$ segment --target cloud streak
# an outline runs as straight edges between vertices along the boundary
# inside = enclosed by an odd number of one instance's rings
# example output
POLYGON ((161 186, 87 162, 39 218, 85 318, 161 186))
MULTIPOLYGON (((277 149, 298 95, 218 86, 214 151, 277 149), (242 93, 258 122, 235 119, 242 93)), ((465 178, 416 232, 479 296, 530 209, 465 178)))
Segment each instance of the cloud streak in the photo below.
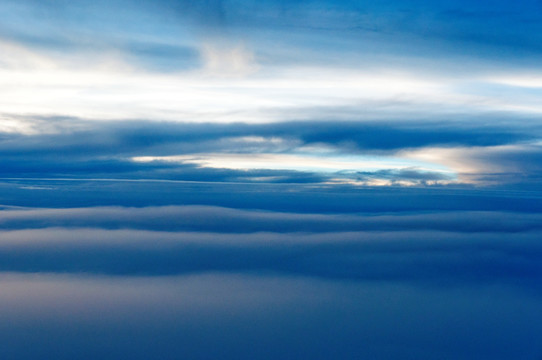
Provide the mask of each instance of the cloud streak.
POLYGON ((3 231, 0 246, 1 271, 7 272, 62 273, 87 273, 129 276, 151 275, 156 276, 215 272, 234 273, 268 272, 322 278, 335 279, 420 282, 434 284, 502 281, 523 282, 528 287, 542 275, 539 259, 542 255, 542 249, 537 239, 540 235, 540 229, 515 234, 513 239, 505 232, 500 231, 468 233, 448 231, 428 231, 417 229, 406 229, 394 232, 357 232, 307 233, 301 234, 260 232, 249 234, 237 234, 198 232, 177 232, 91 229, 87 228, 48 228, 40 230, 25 230, 3 231))
POLYGON ((135 178, 212 181, 317 182, 389 182, 393 184, 409 183, 415 185, 457 183, 458 173, 460 182, 482 182, 488 172, 495 173, 493 184, 514 182, 513 175, 518 174, 531 184, 536 184, 528 178, 537 178, 540 169, 532 166, 537 154, 538 125, 532 124, 512 128, 513 119, 502 119, 499 125, 476 126, 460 120, 449 126, 412 120, 390 120, 385 123, 373 121, 353 122, 339 122, 319 121, 308 126, 307 121, 293 121, 271 124, 198 124, 167 122, 127 121, 102 124, 75 118, 46 118, 20 118, 6 128, 0 141, 0 156, 3 177, 38 177, 135 178), (12 132, 18 125, 21 133, 12 132))
POLYGON ((460 232, 490 232, 513 233, 542 229, 541 214, 486 212, 437 212, 417 214, 401 213, 395 215, 339 214, 307 214, 244 210, 205 206, 170 206, 166 207, 131 208, 107 207, 85 208, 3 210, 0 216, 0 222, 5 229, 43 228, 52 226, 71 227, 97 227, 109 229, 118 229, 127 228, 149 230, 178 231, 208 231, 220 233, 249 233, 265 231, 286 233, 293 232, 377 231, 426 230, 436 230, 460 232))

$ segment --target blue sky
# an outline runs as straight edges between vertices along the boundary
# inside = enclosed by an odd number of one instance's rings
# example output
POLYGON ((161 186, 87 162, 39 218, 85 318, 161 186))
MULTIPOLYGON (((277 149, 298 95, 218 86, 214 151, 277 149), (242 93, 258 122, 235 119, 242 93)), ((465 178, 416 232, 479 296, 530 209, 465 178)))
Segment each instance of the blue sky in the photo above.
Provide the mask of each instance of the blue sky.
POLYGON ((132 0, 0 0, 0 321, 0 356, 4 359, 64 358, 261 359, 540 359, 542 352, 541 276, 542 192, 542 1, 458 1, 202 0, 198 1, 132 0))

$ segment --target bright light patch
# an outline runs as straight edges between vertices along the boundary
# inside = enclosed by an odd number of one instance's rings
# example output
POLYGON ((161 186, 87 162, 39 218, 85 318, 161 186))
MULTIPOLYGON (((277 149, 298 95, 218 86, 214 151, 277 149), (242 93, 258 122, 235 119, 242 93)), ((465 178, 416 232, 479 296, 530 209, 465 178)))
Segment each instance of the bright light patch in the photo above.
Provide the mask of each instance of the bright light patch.
POLYGON ((538 75, 532 75, 528 76, 503 77, 501 77, 490 79, 490 81, 495 83, 509 86, 529 88, 542 88, 542 76, 538 75))
POLYGON ((200 154, 196 156, 192 155, 164 156, 160 157, 151 156, 135 157, 131 160, 138 162, 150 162, 157 161, 172 162, 184 164, 193 164, 200 167, 245 170, 263 169, 274 170, 291 170, 327 173, 334 173, 342 171, 356 172, 355 171, 367 172, 392 169, 397 170, 408 169, 414 167, 422 171, 438 172, 449 176, 454 174, 444 167, 426 162, 406 159, 387 157, 357 156, 321 156, 290 154, 200 154))
POLYGON ((467 147, 443 148, 426 148, 415 150, 409 150, 401 151, 399 154, 405 158, 419 161, 442 164, 456 173, 460 181, 464 183, 470 183, 482 185, 493 185, 498 184, 501 178, 506 175, 519 179, 529 170, 525 167, 533 167, 521 161, 522 157, 528 157, 540 153, 541 150, 539 141, 527 144, 520 144, 480 147, 481 146, 467 147))

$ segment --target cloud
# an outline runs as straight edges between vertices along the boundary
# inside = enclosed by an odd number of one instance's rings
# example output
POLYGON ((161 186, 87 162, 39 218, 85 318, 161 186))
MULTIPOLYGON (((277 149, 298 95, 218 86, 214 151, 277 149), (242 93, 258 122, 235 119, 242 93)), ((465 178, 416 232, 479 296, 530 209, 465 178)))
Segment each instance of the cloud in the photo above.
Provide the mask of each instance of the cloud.
MULTIPOLYGON (((381 63, 406 65, 426 71, 441 71, 445 69, 466 72, 487 70, 486 62, 502 66, 528 64, 536 68, 536 54, 540 52, 538 35, 540 28, 539 3, 533 0, 517 5, 501 2, 473 5, 464 1, 423 3, 418 1, 377 3, 361 3, 353 1, 225 1, 213 0, 195 2, 182 0, 140 1, 136 3, 124 0, 101 1, 72 3, 68 1, 19 1, 7 0, 2 3, 4 11, 12 16, 4 21, 0 34, 32 46, 62 49, 85 46, 89 49, 100 47, 126 49, 125 44, 145 39, 149 49, 160 45, 197 48, 200 42, 215 37, 247 41, 257 45, 256 53, 265 54, 276 62, 294 64, 335 63, 357 65, 361 62, 370 66, 381 63), (467 60, 470 66, 463 66, 467 60)), ((169 63, 166 68, 176 67, 162 58, 150 56, 145 62, 169 63)), ((136 57, 147 58, 140 52, 136 52, 136 57)))
MULTIPOLYGON (((203 124, 143 121, 98 122, 68 117, 6 117, 6 128, 0 139, 0 159, 3 177, 64 177, 154 179, 198 181, 331 182, 380 181, 392 184, 410 183, 418 185, 456 183, 456 173, 462 174, 461 182, 471 183, 483 177, 488 166, 501 167, 522 166, 522 158, 536 150, 536 145, 527 145, 538 138, 539 129, 536 124, 527 124, 513 128, 509 125, 514 119, 502 118, 498 124, 480 126, 459 120, 448 126, 412 120, 365 121, 361 122, 295 121, 267 124, 203 124), (497 151, 491 149, 499 149, 499 156, 488 157, 482 154, 497 151)), ((524 175, 536 177, 539 170, 526 164, 523 168, 524 175)), ((512 182, 510 177, 497 176, 492 183, 503 184, 512 182)))
MULTIPOLYGON (((358 187, 342 184, 320 184, 303 181, 296 183, 280 183, 204 181, 198 171, 192 181, 139 178, 130 179, 60 178, 27 178, 3 179, 0 183, 0 195, 4 205, 49 208, 75 208, 113 206, 134 207, 194 205, 203 205, 242 209, 257 209, 275 212, 321 214, 384 213, 462 211, 495 211, 525 213, 539 213, 542 209, 542 205, 538 200, 536 189, 532 189, 525 194, 517 189, 498 188, 448 187, 385 187, 358 187), (38 187, 55 188, 54 191, 38 187)), ((217 174, 213 171, 211 175, 216 179, 217 174)))
POLYGON ((302 52, 303 63, 277 65, 276 61, 267 62, 257 40, 234 39, 175 41, 161 40, 162 31, 146 40, 142 36, 119 40, 102 46, 98 40, 91 40, 88 49, 76 49, 56 52, 37 48, 21 42, 5 47, 4 57, 9 64, 0 68, 2 95, 0 104, 5 112, 38 116, 54 116, 60 114, 67 116, 108 119, 145 118, 158 121, 163 120, 191 122, 255 122, 284 121, 284 117, 295 112, 304 118, 330 110, 342 119, 355 120, 363 113, 376 118, 409 116, 414 117, 467 113, 478 115, 490 112, 507 112, 536 115, 542 111, 536 98, 520 96, 513 92, 498 92, 499 86, 489 79, 498 77, 504 71, 496 70, 491 74, 482 71, 461 75, 454 71, 437 71, 429 73, 424 69, 409 69, 400 64, 381 67, 380 62, 360 68, 355 55, 351 64, 342 64, 335 61, 314 62, 312 53, 302 52), (10 59, 20 57, 26 60, 9 65, 10 59), (202 61, 198 63, 198 50, 202 61))
POLYGON ((417 159, 432 160, 442 164, 446 164, 457 172, 460 178, 482 184, 501 184, 505 183, 509 186, 519 186, 525 189, 536 188, 542 173, 539 165, 542 154, 541 145, 535 142, 520 144, 482 147, 434 148, 430 148, 403 152, 405 156, 417 159))
POLYGON ((204 65, 203 71, 206 75, 223 77, 240 76, 245 76, 255 72, 258 68, 255 59, 254 54, 248 50, 241 44, 233 46, 227 44, 213 43, 208 43, 203 45, 201 52, 204 65))
POLYGON ((3 291, 0 295, 0 334, 12 344, 3 354, 10 358, 49 354, 66 358, 85 349, 86 356, 113 357, 120 353, 143 357, 164 353, 164 357, 221 354, 233 358, 255 355, 270 345, 275 349, 262 358, 284 357, 292 352, 323 360, 333 353, 347 359, 388 353, 401 358, 428 356, 474 359, 494 351, 496 360, 521 351, 520 358, 529 359, 536 349, 522 352, 538 343, 541 314, 539 310, 541 263, 540 231, 515 234, 423 231, 291 234, 271 233, 233 234, 123 230, 48 228, 37 230, 1 231, 0 236, 0 283, 3 291), (472 327, 485 334, 472 343, 472 327), (318 353, 304 342, 324 343, 318 353), (390 332, 395 339, 393 348, 389 344, 390 332), (507 338, 501 349, 497 340, 507 338), (302 329, 303 341, 296 335, 302 329), (444 342, 442 332, 449 336, 444 342))
POLYGON ((399 180, 405 180, 418 181, 422 183, 427 182, 443 180, 449 180, 450 178, 448 174, 444 174, 437 172, 424 171, 413 167, 414 168, 408 168, 396 170, 397 169, 389 170, 381 170, 374 172, 360 172, 356 173, 356 174, 360 180, 381 179, 392 180, 390 181, 399 180))
POLYGON ((0 31, 0 233, 0 327, 1 359, 181 359, 533 359, 540 357, 542 249, 540 86, 541 4, 539 0, 478 2, 457 1, 247 0, 2 0, 0 31))
POLYGON ((183 153, 203 152, 196 145, 203 141, 207 152, 214 150, 242 152, 248 145, 251 152, 262 152, 258 147, 267 151, 283 152, 299 147, 325 145, 332 149, 342 147, 349 152, 362 151, 387 151, 434 146, 452 147, 459 146, 489 146, 504 145, 538 139, 540 127, 526 119, 514 117, 501 117, 497 119, 491 116, 478 118, 473 121, 460 117, 450 120, 446 126, 441 123, 445 118, 436 118, 432 120, 400 119, 377 120, 363 119, 357 122, 321 120, 316 121, 288 119, 272 124, 235 123, 227 124, 131 120, 98 122, 83 118, 55 116, 47 117, 26 117, 4 114, 3 118, 26 129, 23 134, 35 136, 22 137, 12 131, 3 134, 2 152, 6 153, 12 149, 17 152, 32 151, 32 146, 43 152, 47 146, 55 145, 51 150, 71 146, 70 150, 78 152, 76 146, 101 149, 105 151, 134 152, 139 149, 170 150, 152 153, 152 155, 175 155, 172 151, 183 153), (84 137, 85 143, 73 138, 84 137), (178 145, 179 149, 171 148, 172 144, 178 145), (490 119, 497 124, 488 125, 490 119), (517 126, 519 119, 523 124, 517 126))
POLYGON ((314 359, 376 357, 385 354, 393 358, 415 359, 420 357, 476 359, 485 356, 502 360, 515 356, 519 359, 536 358, 540 329, 539 294, 526 294, 505 286, 458 287, 416 287, 395 283, 363 282, 359 283, 322 281, 300 277, 285 277, 269 275, 223 274, 154 278, 117 278, 82 276, 2 274, 0 280, 3 291, 0 295, 0 333, 10 346, 2 350, 7 359, 51 356, 62 360, 79 356, 83 359, 112 359, 124 356, 139 360, 158 355, 162 359, 220 357, 226 359, 251 358, 272 359, 302 356, 314 359), (472 331, 482 334, 473 340, 472 331))
POLYGON ((518 233, 512 239, 507 232, 465 233, 452 231, 427 231, 416 229, 406 229, 394 232, 384 231, 291 233, 278 233, 260 232, 248 234, 236 234, 200 232, 174 232, 131 230, 111 230, 84 228, 47 228, 38 230, 3 231, 0 246, 1 272, 64 273, 87 273, 132 276, 148 275, 157 276, 215 272, 234 273, 274 272, 284 274, 333 279, 421 282, 430 284, 505 281, 525 282, 526 286, 542 273, 539 259, 542 255, 542 249, 537 241, 541 230, 518 233))
POLYGON ((304 232, 371 231, 436 230, 470 233, 490 232, 517 233, 542 229, 541 215, 537 213, 517 213, 464 211, 450 212, 413 213, 405 212, 393 215, 333 214, 310 214, 305 213, 258 211, 206 206, 181 206, 149 207, 144 208, 104 207, 55 209, 29 209, 4 210, 0 215, 0 222, 5 229, 44 228, 54 226, 75 228, 88 226, 109 229, 119 229, 123 228, 170 231, 204 231, 222 233, 248 233, 272 231, 281 233, 304 232))

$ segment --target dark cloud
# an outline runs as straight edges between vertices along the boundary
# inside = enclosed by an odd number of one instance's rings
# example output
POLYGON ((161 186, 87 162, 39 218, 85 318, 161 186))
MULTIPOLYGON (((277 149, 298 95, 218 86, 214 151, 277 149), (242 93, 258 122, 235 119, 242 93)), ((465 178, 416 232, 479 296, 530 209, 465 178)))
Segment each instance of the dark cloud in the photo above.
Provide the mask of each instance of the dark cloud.
MULTIPOLYGON (((206 124, 136 121, 97 123, 74 118, 24 118, 31 126, 45 132, 32 135, 3 133, 0 139, 0 172, 2 177, 51 177, 161 179, 196 181, 255 181, 304 183, 311 182, 324 182, 334 177, 352 180, 379 178, 396 183, 407 180, 423 186, 427 181, 453 180, 454 176, 414 168, 399 170, 385 170, 377 172, 338 172, 334 174, 320 174, 303 171, 257 169, 247 170, 208 169, 189 164, 156 161, 148 163, 134 162, 130 158, 140 156, 195 155, 203 153, 225 153, 248 154, 269 153, 286 154, 304 151, 309 147, 326 146, 338 154, 391 155, 403 150, 430 147, 475 147, 479 153, 469 154, 470 161, 486 156, 488 164, 516 168, 515 173, 522 172, 521 176, 538 178, 540 171, 532 158, 537 156, 537 148, 526 146, 525 151, 513 150, 508 155, 506 148, 499 152, 499 156, 485 155, 484 148, 506 145, 520 145, 538 138, 539 130, 536 126, 512 127, 506 119, 499 125, 472 125, 461 120, 447 125, 435 122, 402 121, 376 122, 311 122, 299 121, 269 124, 206 124)), ((510 177, 502 176, 503 183, 511 183, 510 177)))
POLYGON ((365 181, 376 179, 384 179, 393 181, 410 180, 419 181, 420 184, 424 184, 428 181, 448 180, 452 180, 452 177, 446 174, 435 172, 425 171, 414 168, 405 168, 407 169, 393 170, 381 170, 373 172, 357 172, 353 175, 356 180, 365 181))
POLYGON ((140 207, 174 205, 203 205, 242 209, 258 209, 277 212, 295 213, 326 214, 416 212, 469 211, 493 211, 527 213, 538 213, 542 212, 539 192, 507 189, 487 189, 460 187, 405 188, 395 187, 369 187, 361 188, 349 186, 313 184, 292 184, 196 182, 170 181, 146 179, 111 180, 89 179, 42 179, 18 179, 4 180, 0 184, 0 198, 5 205, 49 208, 66 208, 96 206, 119 206, 140 207))
POLYGON ((504 144, 528 139, 530 135, 522 134, 515 129, 505 128, 479 127, 458 123, 447 125, 441 123, 423 122, 418 123, 414 121, 413 123, 374 122, 364 123, 347 122, 340 125, 329 123, 316 123, 304 129, 300 129, 300 137, 307 143, 351 144, 361 150, 392 150, 430 146, 486 146, 504 144))
POLYGON ((542 248, 538 242, 540 231, 519 233, 512 236, 504 232, 471 233, 407 230, 395 232, 372 232, 292 233, 286 234, 263 232, 248 234, 154 232, 150 231, 52 228, 37 230, 3 231, 0 246, 0 270, 5 272, 66 273, 89 273, 119 275, 165 275, 216 272, 272 272, 335 279, 424 282, 434 284, 510 281, 530 287, 531 282, 542 276, 542 248))
POLYGON ((46 123, 50 128, 58 123, 60 133, 28 136, 4 134, 0 147, 3 154, 23 154, 27 152, 53 152, 57 149, 68 150, 72 153, 123 154, 140 154, 144 151, 152 151, 150 155, 159 155, 202 152, 206 147, 207 151, 243 151, 243 142, 221 143, 216 141, 247 136, 278 137, 300 141, 302 145, 324 144, 341 147, 346 145, 350 150, 385 151, 432 146, 495 146, 537 139, 540 129, 536 126, 517 127, 511 124, 518 119, 509 119, 505 125, 477 125, 477 122, 451 121, 446 125, 441 121, 366 121, 360 122, 320 121, 316 122, 302 121, 295 121, 270 124, 248 124, 244 123, 224 124, 210 124, 132 121, 109 123, 96 123, 75 119, 58 118, 29 119, 28 122, 46 123))

